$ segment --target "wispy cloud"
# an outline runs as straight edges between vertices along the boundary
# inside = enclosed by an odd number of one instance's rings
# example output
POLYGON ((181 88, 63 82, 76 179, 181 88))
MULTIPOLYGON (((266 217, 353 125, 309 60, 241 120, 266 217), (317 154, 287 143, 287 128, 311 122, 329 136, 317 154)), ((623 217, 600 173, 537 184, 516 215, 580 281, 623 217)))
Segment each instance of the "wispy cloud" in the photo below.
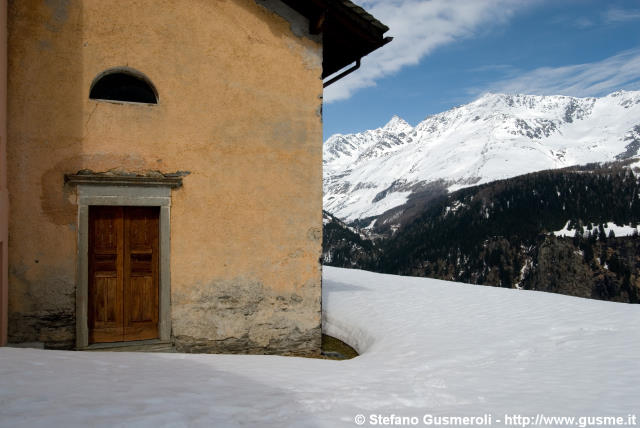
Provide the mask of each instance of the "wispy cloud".
POLYGON ((510 64, 488 64, 469 69, 468 71, 475 72, 493 72, 512 73, 518 70, 510 64))
MULTIPOLYGON (((483 88, 469 89, 470 94, 476 95, 486 91, 505 93, 525 93, 543 95, 559 94, 583 97, 604 95, 619 89, 636 90, 640 89, 640 48, 625 51, 597 62, 588 63, 558 67, 541 67, 491 84, 483 88)), ((514 76, 514 70, 509 73, 514 76)))
POLYGON ((549 22, 556 25, 568 25, 580 29, 585 29, 590 28, 596 25, 596 22, 585 16, 563 15, 559 15, 551 18, 549 22))
POLYGON ((626 22, 636 20, 640 20, 640 9, 631 9, 609 8, 604 14, 603 18, 606 23, 613 23, 626 22))
POLYGON ((578 28, 584 29, 589 28, 595 25, 593 21, 586 17, 578 17, 573 21, 573 25, 578 28))
POLYGON ((430 0, 355 0, 362 6, 392 29, 386 34, 394 37, 394 42, 376 51, 363 59, 362 68, 348 77, 328 87, 325 93, 325 101, 330 102, 349 98, 358 89, 375 85, 377 80, 395 73, 407 66, 415 65, 423 58, 439 47, 460 40, 471 37, 487 29, 507 22, 517 10, 532 5, 533 1, 524 2, 520 0, 430 0))

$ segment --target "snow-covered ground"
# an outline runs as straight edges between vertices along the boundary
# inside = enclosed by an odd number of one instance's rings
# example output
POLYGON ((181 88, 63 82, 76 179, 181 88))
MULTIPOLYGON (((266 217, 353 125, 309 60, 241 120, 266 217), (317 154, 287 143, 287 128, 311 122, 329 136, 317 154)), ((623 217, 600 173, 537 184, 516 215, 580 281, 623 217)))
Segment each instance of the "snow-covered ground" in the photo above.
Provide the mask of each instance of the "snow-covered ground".
POLYGON ((425 414, 462 417, 490 414, 493 426, 504 426, 504 415, 533 416, 624 416, 637 412, 640 394, 640 306, 583 299, 552 294, 450 283, 431 279, 402 277, 326 267, 324 271, 324 325, 327 333, 354 345, 362 355, 346 362, 271 356, 251 356, 70 352, 0 348, 0 427, 104 426, 309 427, 353 427, 355 415, 363 415, 367 427, 373 415, 415 417, 422 427, 425 414))
MULTIPOLYGON (((633 236, 635 232, 635 234, 639 233, 638 226, 626 225, 618 225, 613 222, 607 222, 609 223, 603 224, 603 228, 607 237, 612 230, 616 237, 633 236)), ((558 231, 553 231, 554 236, 570 237, 574 237, 577 230, 574 228, 570 228, 570 222, 568 221, 562 229, 558 231)), ((583 228, 585 232, 593 230, 598 228, 598 224, 591 224, 591 229, 583 228)))

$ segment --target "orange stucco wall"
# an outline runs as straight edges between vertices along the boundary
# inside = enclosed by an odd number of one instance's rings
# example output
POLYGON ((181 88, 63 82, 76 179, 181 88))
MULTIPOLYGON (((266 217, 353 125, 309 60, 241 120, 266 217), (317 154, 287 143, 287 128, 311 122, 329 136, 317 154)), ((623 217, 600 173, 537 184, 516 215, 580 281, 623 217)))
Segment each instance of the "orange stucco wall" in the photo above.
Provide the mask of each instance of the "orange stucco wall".
POLYGON ((23 0, 9 5, 9 186, 11 207, 9 253, 9 334, 12 341, 40 341, 51 347, 70 347, 74 339, 77 250, 77 212, 75 187, 63 184, 63 175, 85 169, 101 172, 113 170, 138 173, 188 171, 183 187, 172 191, 171 222, 171 305, 173 336, 179 349, 188 351, 309 352, 320 347, 320 294, 322 135, 320 111, 322 46, 316 38, 294 35, 289 21, 250 0, 112 0, 107 2, 96 0, 23 0), (92 80, 108 67, 131 67, 147 75, 159 91, 159 105, 105 102, 88 99, 92 80))

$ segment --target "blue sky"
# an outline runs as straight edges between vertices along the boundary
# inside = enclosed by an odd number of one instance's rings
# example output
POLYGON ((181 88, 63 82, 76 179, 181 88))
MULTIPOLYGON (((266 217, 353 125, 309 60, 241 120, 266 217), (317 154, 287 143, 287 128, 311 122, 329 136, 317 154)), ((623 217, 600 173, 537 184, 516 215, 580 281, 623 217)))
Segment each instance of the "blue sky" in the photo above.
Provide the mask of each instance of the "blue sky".
POLYGON ((364 59, 361 69, 327 88, 323 113, 325 139, 336 133, 351 133, 382 126, 394 115, 398 115, 414 126, 427 116, 473 100, 485 92, 544 94, 560 94, 576 96, 601 96, 619 89, 640 90, 640 0, 355 0, 391 28, 387 35, 395 37, 394 41, 364 59))

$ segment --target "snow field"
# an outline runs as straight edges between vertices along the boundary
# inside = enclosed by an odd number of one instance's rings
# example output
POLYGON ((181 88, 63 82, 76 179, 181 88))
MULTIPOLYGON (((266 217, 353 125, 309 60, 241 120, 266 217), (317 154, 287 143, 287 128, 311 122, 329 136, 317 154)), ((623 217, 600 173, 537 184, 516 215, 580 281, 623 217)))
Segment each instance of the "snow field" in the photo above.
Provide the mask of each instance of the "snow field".
POLYGON ((55 351, 0 348, 0 427, 101 426, 168 426, 353 427, 355 415, 446 416, 479 416, 490 413, 495 420, 503 414, 579 416, 599 415, 626 416, 637 411, 640 383, 640 306, 591 300, 553 294, 468 285, 423 278, 411 278, 324 267, 323 314, 325 332, 352 344, 362 355, 348 362, 272 356, 161 354, 55 351))

